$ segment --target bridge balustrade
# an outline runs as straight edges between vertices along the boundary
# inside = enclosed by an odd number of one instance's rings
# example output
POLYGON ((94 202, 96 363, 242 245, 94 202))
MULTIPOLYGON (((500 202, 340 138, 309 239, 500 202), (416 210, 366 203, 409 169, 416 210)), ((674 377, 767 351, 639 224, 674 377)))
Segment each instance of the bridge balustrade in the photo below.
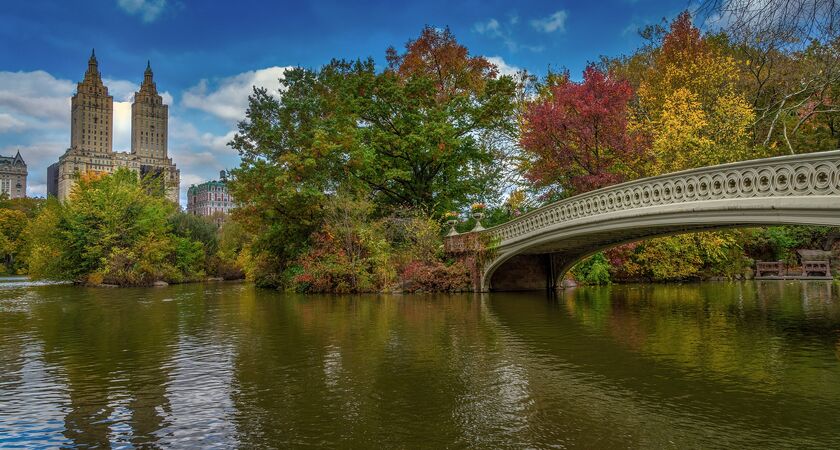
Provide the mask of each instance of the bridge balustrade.
POLYGON ((840 195, 840 151, 832 151, 740 162, 712 167, 695 169, 623 183, 562 200, 533 211, 507 223, 480 232, 491 234, 503 243, 517 240, 545 227, 564 222, 612 212, 680 203, 759 197, 829 195, 840 195))

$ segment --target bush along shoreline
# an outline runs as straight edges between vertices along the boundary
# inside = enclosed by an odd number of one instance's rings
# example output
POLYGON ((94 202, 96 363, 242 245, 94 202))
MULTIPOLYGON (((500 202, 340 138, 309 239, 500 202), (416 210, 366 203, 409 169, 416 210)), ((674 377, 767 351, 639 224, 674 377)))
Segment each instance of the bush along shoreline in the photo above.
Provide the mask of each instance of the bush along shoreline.
POLYGON ((182 212, 164 197, 160 183, 154 178, 142 179, 126 168, 107 175, 80 177, 68 201, 63 203, 53 199, 47 200, 24 230, 26 250, 26 268, 31 278, 67 281, 85 285, 150 286, 157 284, 204 281, 209 277, 228 279, 242 278, 244 274, 235 259, 246 241, 238 224, 225 225, 220 229, 211 221, 182 212))

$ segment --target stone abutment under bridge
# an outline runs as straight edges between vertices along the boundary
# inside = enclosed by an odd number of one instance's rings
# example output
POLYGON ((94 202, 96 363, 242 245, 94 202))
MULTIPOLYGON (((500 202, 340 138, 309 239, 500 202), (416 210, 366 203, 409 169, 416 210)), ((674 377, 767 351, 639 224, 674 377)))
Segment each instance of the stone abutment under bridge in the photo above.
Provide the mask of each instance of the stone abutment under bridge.
POLYGON ((593 191, 544 206, 504 224, 483 230, 446 237, 446 251, 464 259, 473 268, 473 288, 477 291, 502 291, 554 289, 568 270, 578 261, 598 251, 617 245, 662 236, 720 229, 772 225, 807 225, 840 226, 840 150, 746 161, 696 169, 637 180, 593 191))

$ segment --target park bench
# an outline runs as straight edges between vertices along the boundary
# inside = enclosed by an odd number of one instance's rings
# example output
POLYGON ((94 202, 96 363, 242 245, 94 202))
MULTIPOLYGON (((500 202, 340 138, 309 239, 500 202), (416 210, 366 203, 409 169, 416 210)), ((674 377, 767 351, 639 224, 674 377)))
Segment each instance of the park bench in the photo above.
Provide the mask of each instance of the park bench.
POLYGON ((776 276, 780 277, 784 276, 785 266, 783 262, 779 261, 758 261, 756 264, 756 277, 772 276, 776 276))
POLYGON ((755 263, 755 276, 760 278, 769 276, 774 277, 781 277, 785 275, 785 263, 778 261, 759 261, 755 263))
POLYGON ((785 274, 785 263, 778 261, 759 261, 755 263, 755 276, 759 278, 768 276, 773 277, 783 277, 785 274))
POLYGON ((827 277, 831 277, 830 267, 828 261, 802 261, 802 276, 805 277, 812 276, 812 274, 815 276, 827 277))

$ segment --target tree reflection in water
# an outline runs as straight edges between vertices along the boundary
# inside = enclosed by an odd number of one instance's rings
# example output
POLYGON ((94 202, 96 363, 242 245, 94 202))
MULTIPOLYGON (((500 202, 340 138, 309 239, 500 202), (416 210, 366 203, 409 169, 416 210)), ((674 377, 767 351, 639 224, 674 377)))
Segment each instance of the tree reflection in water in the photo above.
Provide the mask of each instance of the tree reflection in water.
POLYGON ((551 298, 542 293, 391 296, 299 296, 257 289, 247 284, 188 285, 159 289, 104 290, 55 285, 0 290, 0 446, 262 447, 299 445, 388 446, 540 447, 562 445, 589 447, 638 446, 838 446, 840 419, 833 411, 840 398, 840 310, 837 286, 831 282, 773 282, 593 287, 567 290, 551 298))

